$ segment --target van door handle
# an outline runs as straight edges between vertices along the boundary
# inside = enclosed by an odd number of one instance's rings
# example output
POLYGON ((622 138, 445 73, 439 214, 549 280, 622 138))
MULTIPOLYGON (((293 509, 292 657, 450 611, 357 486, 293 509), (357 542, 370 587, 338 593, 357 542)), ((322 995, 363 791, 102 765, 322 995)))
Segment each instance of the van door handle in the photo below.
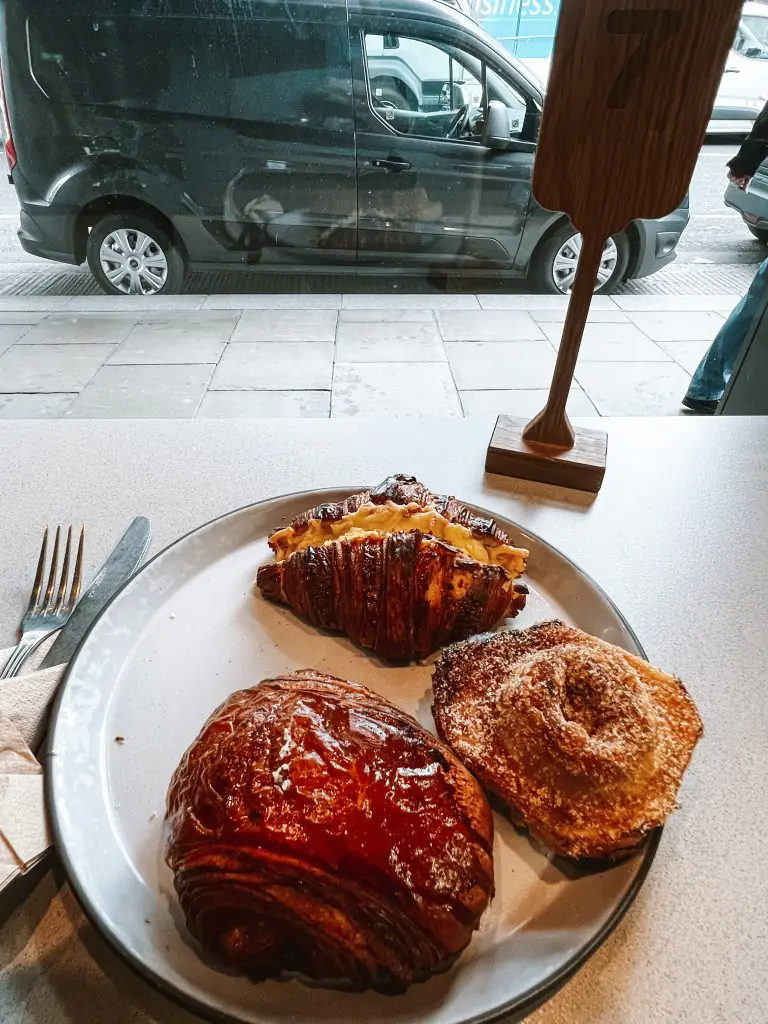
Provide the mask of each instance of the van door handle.
POLYGON ((403 170, 407 170, 411 168, 411 162, 397 157, 389 157, 387 158, 376 158, 371 161, 372 167, 385 169, 396 173, 403 170))

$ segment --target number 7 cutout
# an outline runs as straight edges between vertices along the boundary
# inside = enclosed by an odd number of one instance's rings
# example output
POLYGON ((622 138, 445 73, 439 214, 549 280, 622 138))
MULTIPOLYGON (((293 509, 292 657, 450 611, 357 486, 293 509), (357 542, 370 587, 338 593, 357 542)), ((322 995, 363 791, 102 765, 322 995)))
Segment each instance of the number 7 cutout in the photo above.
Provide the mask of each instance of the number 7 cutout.
POLYGON ((545 208, 566 213, 584 240, 546 408, 526 426, 501 416, 488 451, 487 470, 597 490, 602 482, 607 444, 603 432, 585 432, 582 446, 566 415, 565 408, 605 242, 637 218, 661 218, 680 206, 687 190, 741 10, 740 0, 562 0, 554 51, 533 175, 533 197, 545 208))

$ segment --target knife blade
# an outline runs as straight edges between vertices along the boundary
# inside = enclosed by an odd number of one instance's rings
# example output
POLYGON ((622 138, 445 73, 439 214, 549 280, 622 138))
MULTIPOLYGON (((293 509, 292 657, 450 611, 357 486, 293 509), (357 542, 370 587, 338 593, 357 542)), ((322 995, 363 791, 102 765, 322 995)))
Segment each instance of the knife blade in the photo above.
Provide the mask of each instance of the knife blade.
POLYGON ((109 600, 142 563, 150 543, 150 522, 146 517, 140 516, 134 519, 82 597, 40 665, 41 669, 68 662, 90 626, 109 600))

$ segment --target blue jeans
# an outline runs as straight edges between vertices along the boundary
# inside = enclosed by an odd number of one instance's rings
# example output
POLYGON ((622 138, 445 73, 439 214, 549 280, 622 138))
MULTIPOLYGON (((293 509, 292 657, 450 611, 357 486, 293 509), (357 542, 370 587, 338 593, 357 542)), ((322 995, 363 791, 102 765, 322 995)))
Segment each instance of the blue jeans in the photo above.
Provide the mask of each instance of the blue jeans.
POLYGON ((697 368, 690 383, 686 397, 701 400, 721 400, 742 345, 755 318, 760 312, 768 294, 768 259, 761 264, 747 293, 734 309, 718 334, 697 368))

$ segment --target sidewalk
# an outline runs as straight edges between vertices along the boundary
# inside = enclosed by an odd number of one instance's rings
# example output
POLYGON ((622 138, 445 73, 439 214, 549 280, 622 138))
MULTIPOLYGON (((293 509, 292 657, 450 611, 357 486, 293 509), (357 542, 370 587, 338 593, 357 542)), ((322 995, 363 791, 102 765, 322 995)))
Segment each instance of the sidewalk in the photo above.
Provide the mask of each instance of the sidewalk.
MULTIPOLYGON (((126 299, 103 296, 0 297, 0 418, 122 418, 231 417, 468 416, 501 412, 531 416, 541 408, 549 385, 568 300, 560 296, 444 294, 235 294, 126 299)), ((677 415, 692 371, 741 295, 628 294, 594 299, 568 410, 573 415, 677 415)))

